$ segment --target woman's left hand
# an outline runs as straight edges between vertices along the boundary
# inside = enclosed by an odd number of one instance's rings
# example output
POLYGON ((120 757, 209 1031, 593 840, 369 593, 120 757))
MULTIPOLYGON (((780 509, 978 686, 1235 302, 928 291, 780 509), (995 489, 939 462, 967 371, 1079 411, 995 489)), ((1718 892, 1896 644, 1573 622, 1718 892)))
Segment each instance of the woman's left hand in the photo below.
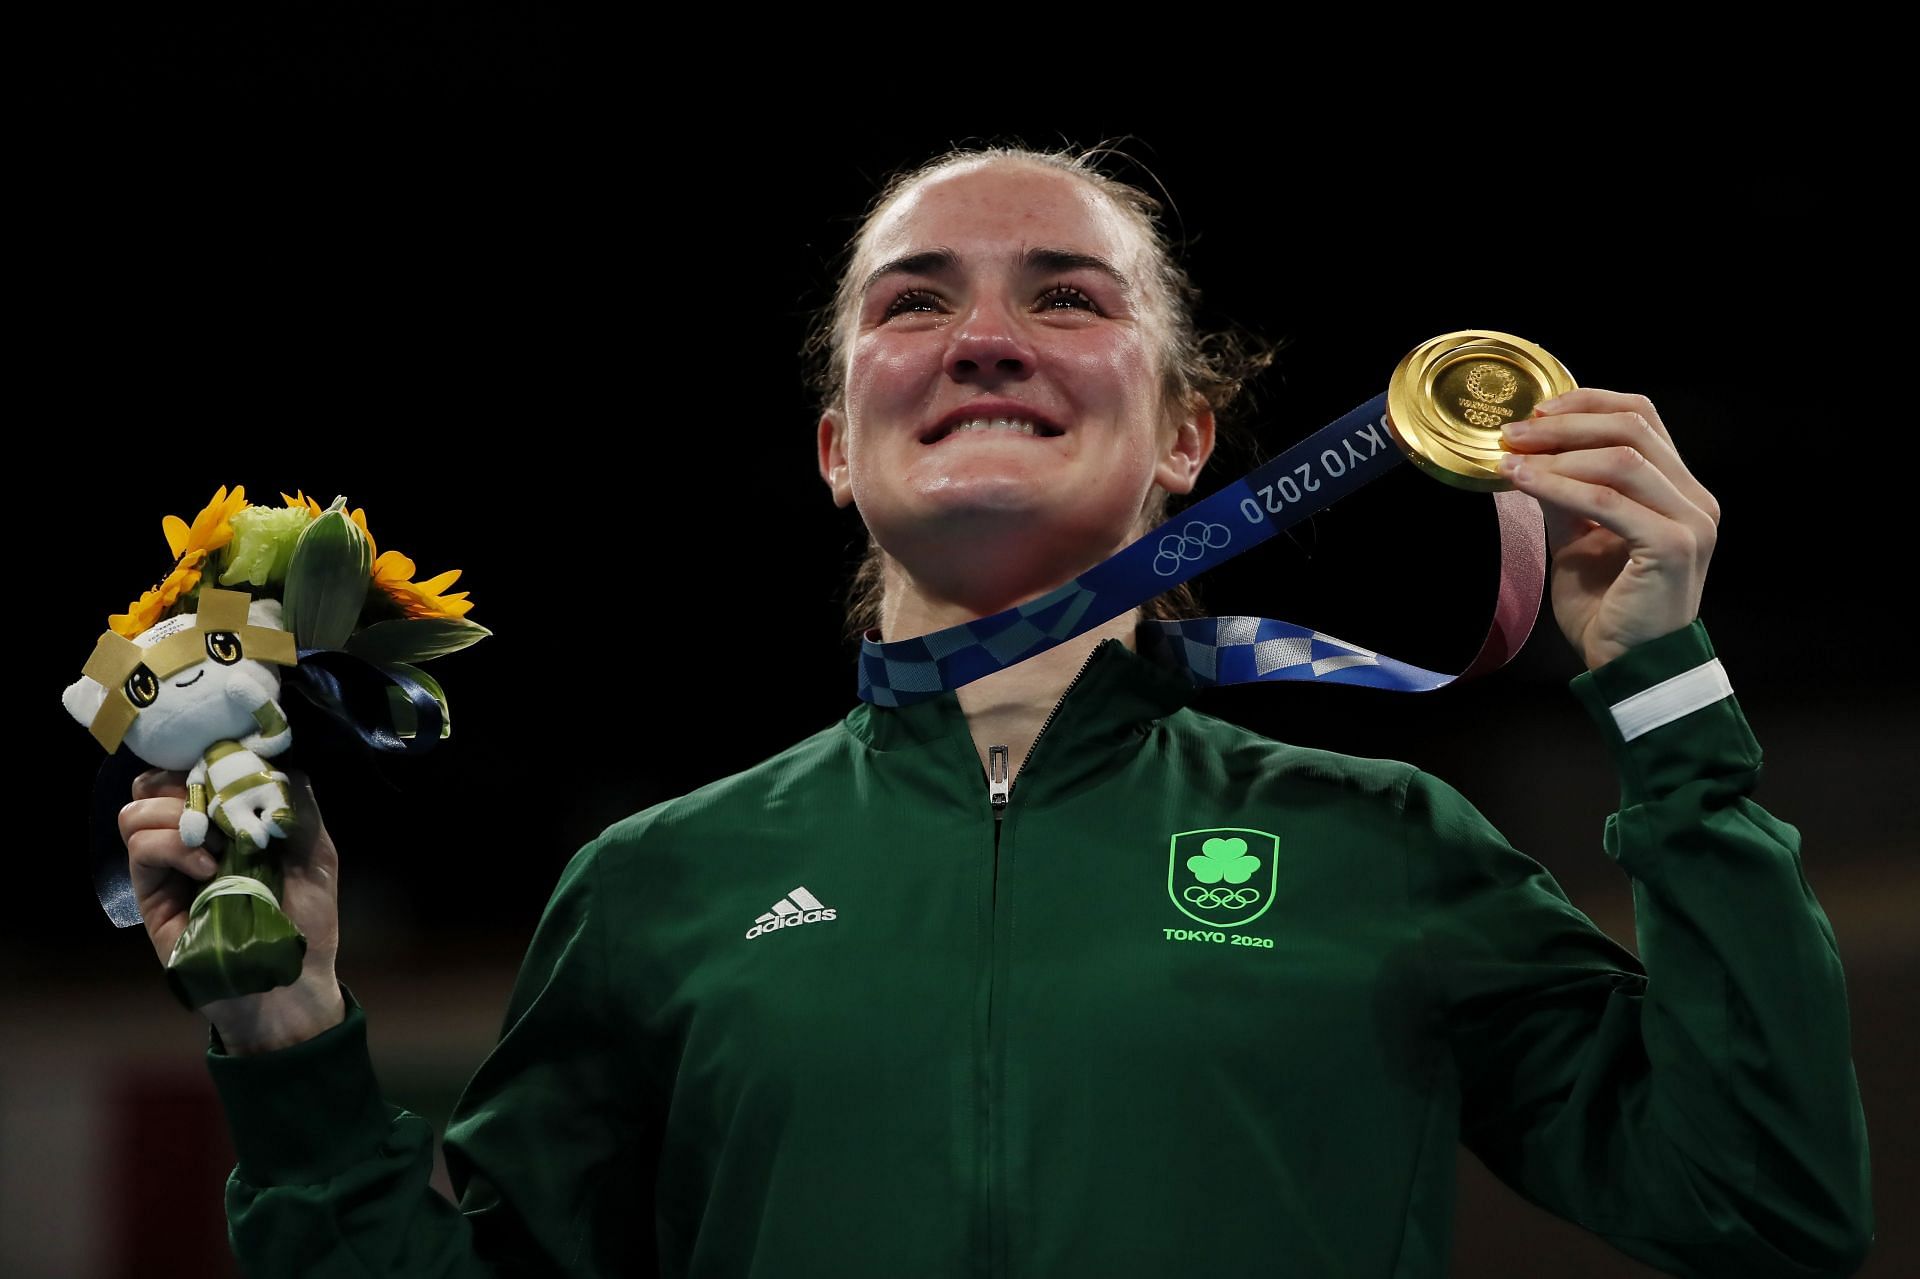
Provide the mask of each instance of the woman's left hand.
POLYGON ((1548 402, 1530 419, 1507 426, 1502 469, 1515 487, 1541 501, 1552 560, 1550 579, 1552 604, 1560 627, 1592 671, 1635 646, 1685 627, 1696 618, 1708 563, 1715 547, 1720 511, 1717 501, 1687 470, 1653 404, 1644 396, 1583 387, 1548 402))

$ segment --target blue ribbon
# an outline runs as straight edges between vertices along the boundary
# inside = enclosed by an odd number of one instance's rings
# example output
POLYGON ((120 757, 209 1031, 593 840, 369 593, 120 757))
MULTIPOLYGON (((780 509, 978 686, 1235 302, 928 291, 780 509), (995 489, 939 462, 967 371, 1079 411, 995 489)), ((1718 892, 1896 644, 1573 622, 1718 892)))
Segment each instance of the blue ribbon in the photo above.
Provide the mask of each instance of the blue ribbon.
POLYGON ((393 667, 372 663, 342 649, 299 649, 297 665, 283 674, 283 687, 294 688, 358 738, 367 747, 380 753, 424 754, 440 741, 444 721, 439 701, 417 679, 393 667), (402 737, 393 729, 388 690, 397 686, 413 707, 417 730, 412 738, 402 737))
MULTIPOLYGON (((1376 478, 1404 460, 1386 423, 1386 395, 1382 392, 1237 481, 1217 491, 1061 587, 1026 603, 926 635, 884 643, 867 634, 858 665, 860 698, 881 706, 898 706, 926 700, 1044 652, 1270 539, 1376 478)), ((1171 666, 1201 686, 1271 680, 1318 680, 1405 691, 1428 691, 1458 677, 1415 667, 1292 623, 1251 616, 1141 622, 1142 654, 1171 666)))

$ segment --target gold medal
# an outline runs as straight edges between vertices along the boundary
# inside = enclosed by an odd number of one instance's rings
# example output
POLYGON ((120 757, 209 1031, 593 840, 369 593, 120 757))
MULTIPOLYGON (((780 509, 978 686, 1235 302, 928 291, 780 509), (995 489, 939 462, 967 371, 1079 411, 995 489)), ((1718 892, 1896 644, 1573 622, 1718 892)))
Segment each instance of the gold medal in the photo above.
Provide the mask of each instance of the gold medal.
POLYGON ((1389 384, 1387 424, 1401 450, 1424 471, 1447 484, 1480 492, 1507 491, 1514 487, 1500 472, 1502 430, 1508 423, 1528 418, 1537 404, 1578 388, 1570 373, 1554 356, 1529 341, 1497 331, 1466 330, 1441 335, 1421 344, 1400 361, 1389 384))

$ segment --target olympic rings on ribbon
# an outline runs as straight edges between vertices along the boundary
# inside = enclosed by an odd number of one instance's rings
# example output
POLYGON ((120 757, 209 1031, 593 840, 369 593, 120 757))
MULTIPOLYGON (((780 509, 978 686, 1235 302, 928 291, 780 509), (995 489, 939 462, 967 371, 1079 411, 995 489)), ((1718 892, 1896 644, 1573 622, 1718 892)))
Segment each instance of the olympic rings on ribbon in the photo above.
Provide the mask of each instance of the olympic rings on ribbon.
POLYGON ((1179 571, 1182 561, 1200 559, 1209 548, 1225 547, 1231 541, 1231 532, 1225 525, 1195 520, 1187 523, 1181 533, 1169 533, 1160 540, 1160 548, 1153 561, 1153 571, 1160 576, 1170 576, 1179 571))
POLYGON ((1258 889, 1235 889, 1225 892, 1217 888, 1210 888, 1197 885, 1190 885, 1181 893, 1184 900, 1203 909, 1222 908, 1242 908, 1258 901, 1261 895, 1258 889))

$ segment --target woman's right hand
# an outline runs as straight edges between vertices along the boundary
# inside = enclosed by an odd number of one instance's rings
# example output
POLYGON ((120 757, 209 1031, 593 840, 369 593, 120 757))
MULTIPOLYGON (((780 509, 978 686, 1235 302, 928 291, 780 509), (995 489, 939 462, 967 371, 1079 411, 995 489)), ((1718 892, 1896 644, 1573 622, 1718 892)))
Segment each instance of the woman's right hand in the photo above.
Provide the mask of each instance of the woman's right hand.
MULTIPOLYGON (((230 1055, 248 1055, 286 1047, 310 1039, 344 1020, 345 1006, 334 971, 338 945, 337 878, 339 855, 327 833, 306 773, 291 771, 289 789, 296 811, 295 828, 281 850, 284 879, 280 907, 308 941, 302 972, 296 983, 259 994, 209 1002, 202 1008, 230 1055)), ((193 898, 216 873, 215 860, 205 849, 186 846, 178 828, 187 796, 184 773, 150 770, 134 779, 131 801, 119 813, 119 829, 128 853, 131 882, 149 937, 164 966, 186 926, 193 898)))

